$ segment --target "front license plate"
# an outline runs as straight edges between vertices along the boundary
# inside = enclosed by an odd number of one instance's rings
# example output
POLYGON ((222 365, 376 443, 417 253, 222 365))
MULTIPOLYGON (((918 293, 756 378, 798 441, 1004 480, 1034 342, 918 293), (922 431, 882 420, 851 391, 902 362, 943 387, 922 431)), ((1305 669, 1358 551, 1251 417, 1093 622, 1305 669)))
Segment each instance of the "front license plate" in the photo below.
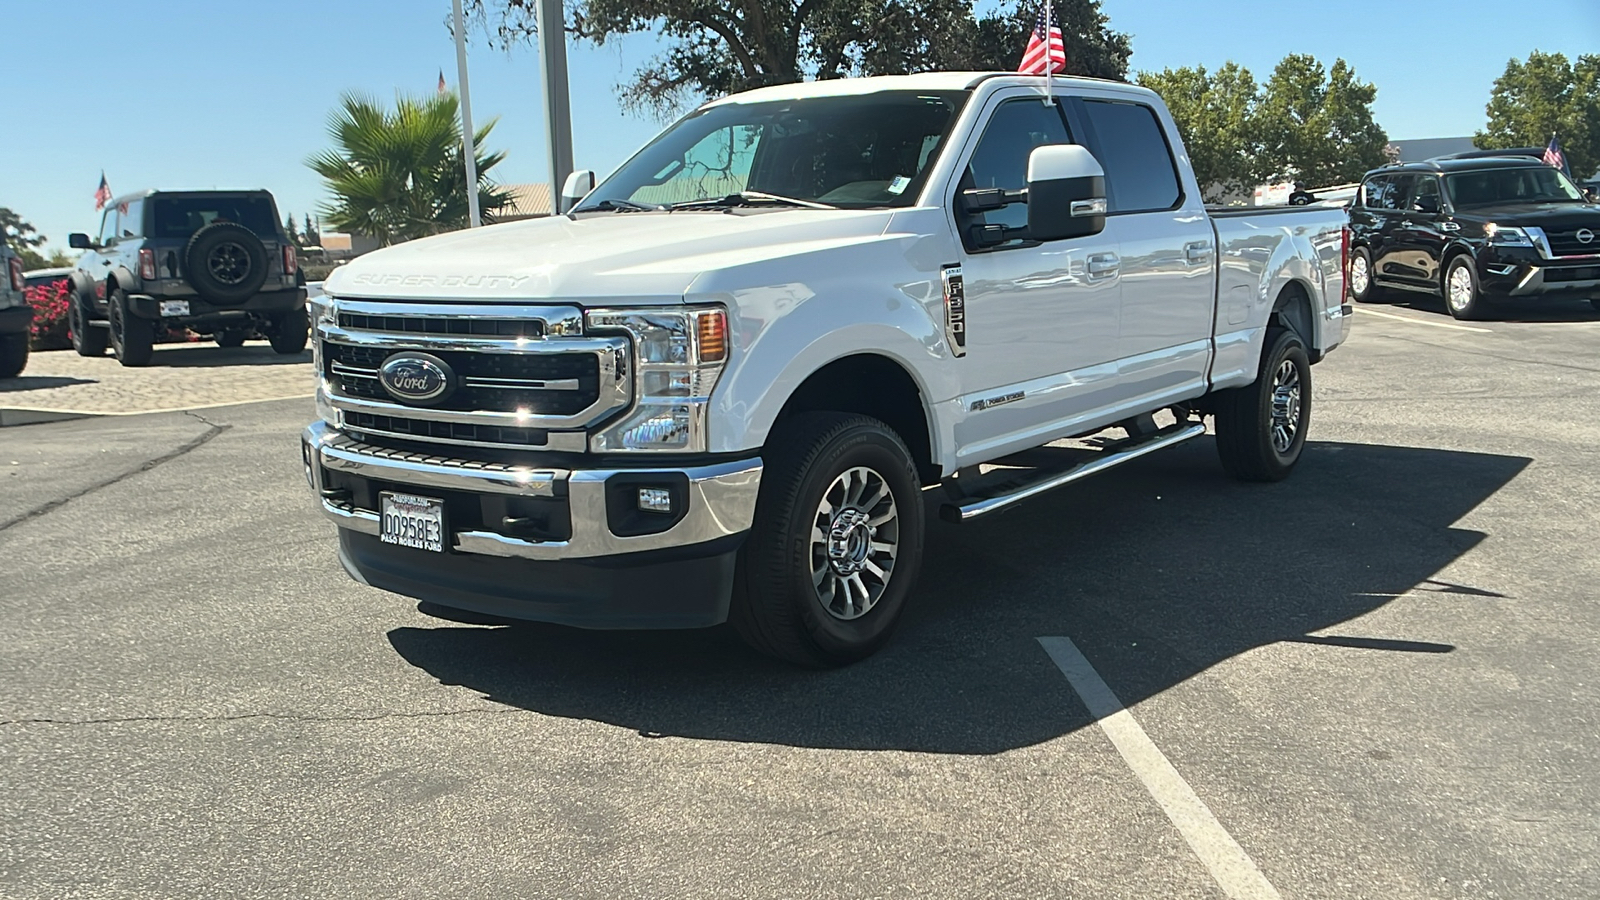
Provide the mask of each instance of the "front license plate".
POLYGON ((425 551, 444 552, 444 517, 443 502, 437 499, 393 492, 380 492, 380 541, 425 551))
POLYGON ((164 300, 160 302, 160 314, 164 317, 186 316, 190 315, 190 302, 186 300, 164 300))

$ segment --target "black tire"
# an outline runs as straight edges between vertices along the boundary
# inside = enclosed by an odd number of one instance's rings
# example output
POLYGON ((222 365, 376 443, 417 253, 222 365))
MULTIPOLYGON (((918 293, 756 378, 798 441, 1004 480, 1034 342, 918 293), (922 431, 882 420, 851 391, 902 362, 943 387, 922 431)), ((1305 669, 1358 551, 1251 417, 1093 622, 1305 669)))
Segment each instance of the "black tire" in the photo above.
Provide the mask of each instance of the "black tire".
POLYGON ((1477 320, 1487 317, 1487 301, 1482 297, 1475 261, 1471 256, 1464 254, 1452 258, 1445 270, 1441 289, 1446 308, 1453 317, 1462 320, 1477 320), (1456 281, 1459 277, 1466 285, 1464 298, 1456 293, 1458 286, 1456 281))
POLYGON ((1311 420, 1311 368, 1307 351, 1300 337, 1291 330, 1276 327, 1268 330, 1266 347, 1256 381, 1247 387, 1219 391, 1215 403, 1216 446, 1224 469, 1236 479, 1253 482, 1274 482, 1289 475, 1301 456, 1311 420))
POLYGON ((30 335, 26 332, 16 334, 0 335, 0 379, 14 378, 26 368, 30 350, 30 335))
POLYGON ((76 296, 71 299, 68 313, 70 338, 74 351, 79 355, 85 357, 101 357, 105 354, 110 336, 108 329, 91 323, 87 310, 87 300, 76 296))
POLYGON ((261 240, 246 227, 232 222, 215 222, 196 231, 185 248, 185 278, 203 299, 219 305, 236 305, 249 299, 259 291, 268 274, 268 258, 261 240))
POLYGON ((301 307, 275 316, 271 321, 267 336, 275 352, 285 355, 302 353, 307 348, 309 333, 309 319, 305 308, 301 307))
POLYGON ((120 289, 114 289, 108 295, 108 307, 110 315, 110 343, 114 355, 123 367, 143 367, 149 364, 153 355, 155 328, 152 323, 134 316, 129 309, 126 296, 120 289))
POLYGON ((881 421, 858 415, 824 412, 799 414, 779 424, 770 436, 754 523, 740 553, 730 620, 743 639, 758 651, 803 666, 822 668, 847 664, 869 656, 887 642, 897 624, 921 564, 925 528, 921 485, 913 458, 900 437, 881 421), (827 543, 814 544, 815 524, 825 519, 834 523, 827 534, 836 537, 841 556, 832 558, 827 543), (833 496, 833 513, 822 512, 825 495, 833 496), (852 502, 852 485, 864 485, 852 502), (840 568, 856 567, 848 576, 840 568))
POLYGON ((214 339, 219 347, 228 348, 237 348, 244 344, 249 334, 249 329, 227 329, 217 331, 214 335, 214 339))
POLYGON ((1348 292, 1353 302, 1366 303, 1382 302, 1385 298, 1385 290, 1376 284, 1370 252, 1364 246, 1352 249, 1347 274, 1348 292), (1359 293, 1356 289, 1356 283, 1361 279, 1359 274, 1365 272, 1365 288, 1359 293))

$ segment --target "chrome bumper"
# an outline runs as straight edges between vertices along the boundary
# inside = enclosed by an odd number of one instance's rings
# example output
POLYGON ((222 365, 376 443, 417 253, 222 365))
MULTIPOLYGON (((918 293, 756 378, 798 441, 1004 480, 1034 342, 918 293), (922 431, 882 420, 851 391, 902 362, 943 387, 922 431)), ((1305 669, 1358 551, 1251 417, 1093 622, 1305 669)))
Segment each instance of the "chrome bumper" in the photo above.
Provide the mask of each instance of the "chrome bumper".
POLYGON ((748 531, 752 524, 763 466, 758 458, 691 468, 574 470, 517 466, 393 450, 362 443, 318 421, 303 432, 303 456, 308 482, 317 494, 324 515, 341 528, 377 536, 380 524, 378 512, 332 501, 323 495, 322 469, 416 487, 423 494, 428 488, 481 494, 496 493, 527 497, 557 497, 564 486, 572 524, 572 538, 564 541, 530 541, 490 531, 454 531, 450 539, 454 552, 540 560, 564 560, 612 556, 700 544, 748 531), (607 517, 606 482, 611 476, 642 471, 679 471, 689 479, 688 508, 682 521, 658 534, 620 537, 611 532, 607 517))

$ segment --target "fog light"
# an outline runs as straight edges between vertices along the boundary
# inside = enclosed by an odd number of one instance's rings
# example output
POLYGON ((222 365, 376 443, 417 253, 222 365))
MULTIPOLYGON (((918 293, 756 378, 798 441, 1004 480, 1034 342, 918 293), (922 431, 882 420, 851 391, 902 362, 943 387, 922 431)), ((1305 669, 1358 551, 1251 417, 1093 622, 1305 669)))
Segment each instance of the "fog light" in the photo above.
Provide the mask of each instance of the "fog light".
POLYGON ((638 508, 643 511, 657 513, 669 514, 673 512, 672 496, 669 490, 662 488, 638 488, 638 508))

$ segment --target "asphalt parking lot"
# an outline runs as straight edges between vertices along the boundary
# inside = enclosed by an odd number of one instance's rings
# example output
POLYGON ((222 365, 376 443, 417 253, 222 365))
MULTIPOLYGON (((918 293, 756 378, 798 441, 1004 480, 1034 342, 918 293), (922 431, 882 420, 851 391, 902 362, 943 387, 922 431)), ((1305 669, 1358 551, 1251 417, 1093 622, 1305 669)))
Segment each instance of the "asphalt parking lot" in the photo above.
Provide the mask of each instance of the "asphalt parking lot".
POLYGON ((878 657, 839 672, 800 672, 752 655, 725 633, 606 633, 458 625, 420 615, 411 602, 350 582, 334 559, 332 528, 313 514, 295 445, 311 404, 301 399, 0 429, 0 894, 12 897, 535 897, 1592 898, 1600 895, 1600 551, 1599 316, 1583 304, 1545 305, 1511 322, 1455 323, 1435 301, 1360 309, 1350 343, 1317 369, 1311 446, 1295 477, 1277 486, 1241 486, 1223 476, 1209 440, 1195 441, 973 525, 931 525, 927 568, 897 641, 878 657), (1063 647, 1075 648, 1127 713, 1107 714, 1102 697, 1056 664, 1063 647))

